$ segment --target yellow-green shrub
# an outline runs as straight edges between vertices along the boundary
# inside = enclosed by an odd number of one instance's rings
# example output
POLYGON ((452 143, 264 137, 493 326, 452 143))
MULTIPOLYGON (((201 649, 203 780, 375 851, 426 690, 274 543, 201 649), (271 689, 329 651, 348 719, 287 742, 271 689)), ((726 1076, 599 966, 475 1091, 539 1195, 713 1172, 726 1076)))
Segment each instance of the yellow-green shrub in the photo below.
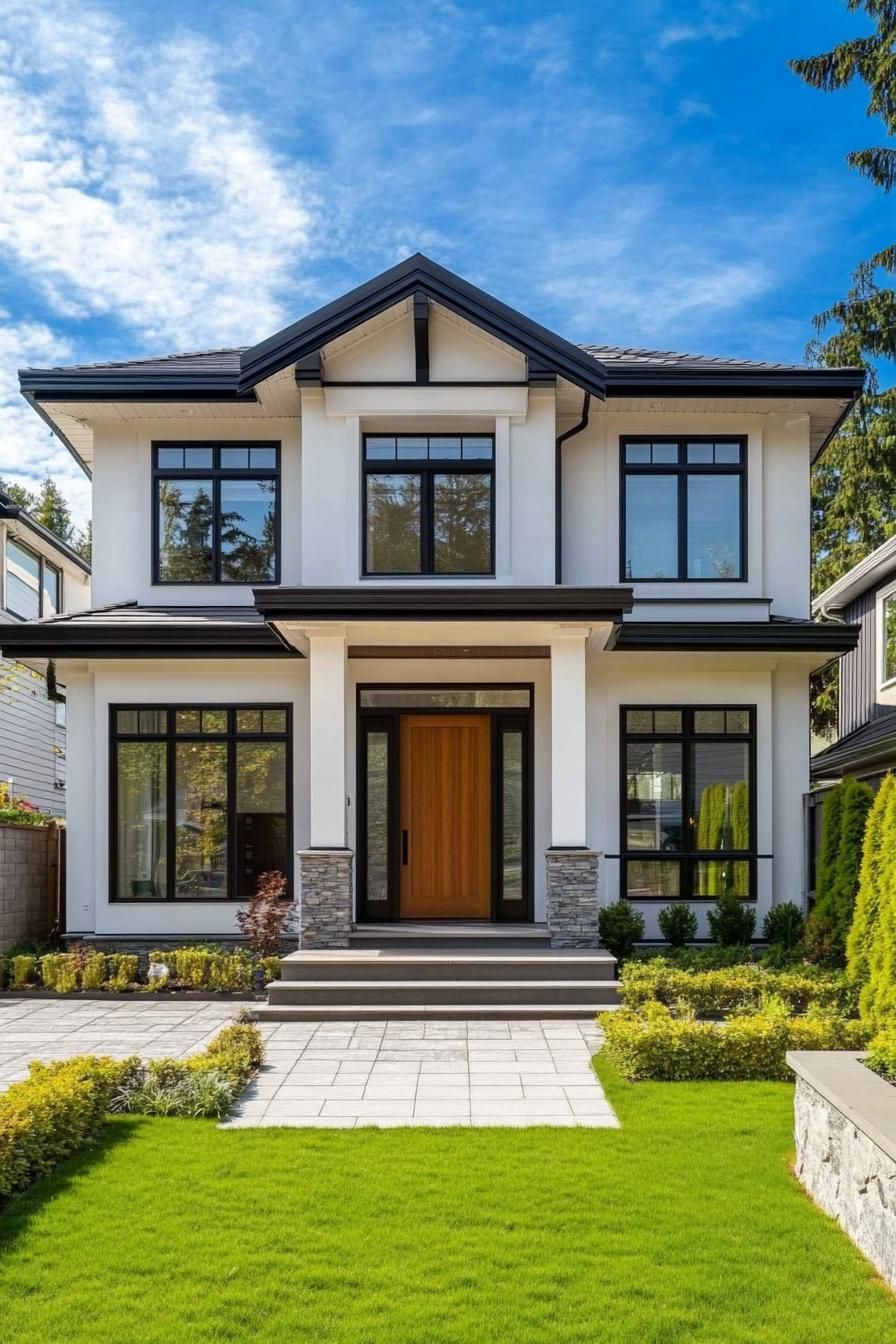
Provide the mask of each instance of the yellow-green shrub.
POLYGON ((788 1050, 824 1050, 861 1048, 867 1039, 867 1030, 857 1021, 818 1012, 791 1017, 777 1010, 736 1017, 725 1023, 699 1021, 689 1017, 675 1017, 664 1003, 648 1002, 640 1012, 626 1008, 601 1015, 600 1022, 606 1037, 605 1052, 631 1081, 758 1080, 789 1080, 792 1076, 784 1060, 788 1050))
POLYGON ((115 953, 108 956, 108 978, 105 985, 107 989, 118 992, 126 992, 133 983, 137 981, 138 973, 138 958, 136 954, 129 954, 115 953))
POLYGON ((112 1108, 117 1111, 148 1115, 203 1117, 219 1117, 225 1113, 264 1059, 264 1045, 258 1028, 248 1023, 236 1023, 222 1029, 201 1054, 181 1059, 153 1060, 128 1072, 112 1101, 112 1108))
POLYGON ((46 1174, 80 1147, 94 1139, 100 1132, 112 1093, 129 1064, 99 1058, 83 1057, 46 1065, 33 1062, 27 1079, 13 1085, 0 1098, 0 1199, 24 1188, 34 1180, 46 1174))
POLYGON ((252 957, 248 952, 239 950, 231 953, 214 953, 210 957, 208 982, 210 989, 227 992, 243 992, 251 989, 255 965, 252 957))
POLYGON ((266 984, 272 981, 279 979, 280 973, 280 956, 263 956, 260 962, 266 984))
POLYGON ((892 1023, 875 1035, 869 1043, 866 1064, 877 1073, 890 1080, 896 1082, 896 1023, 892 1023))
POLYGON ((19 990, 23 989, 37 980, 38 966, 38 957, 30 954, 23 954, 12 958, 10 965, 10 982, 11 988, 19 990))
POLYGON ((848 1006, 850 992, 842 974, 804 969, 773 971, 754 963, 697 971, 684 969, 663 957, 654 957, 644 961, 630 961, 622 968, 620 994, 624 1006, 635 1008, 649 1001, 657 1001, 670 1005, 684 1003, 700 1017, 715 1017, 752 1007, 759 1007, 764 997, 772 993, 781 998, 795 1011, 801 1011, 812 1005, 842 1008, 848 1006))
POLYGON ((209 981, 211 954, 208 950, 201 948, 186 947, 173 950, 171 954, 174 970, 174 978, 187 988, 197 990, 209 988, 209 981))
POLYGON ((49 953, 40 958, 40 975, 44 987, 61 994, 72 992, 78 988, 78 961, 73 953, 49 953))
POLYGON ((97 952, 89 954, 84 960, 81 967, 81 988, 85 990, 98 990, 103 988, 107 976, 106 959, 105 955, 97 952))

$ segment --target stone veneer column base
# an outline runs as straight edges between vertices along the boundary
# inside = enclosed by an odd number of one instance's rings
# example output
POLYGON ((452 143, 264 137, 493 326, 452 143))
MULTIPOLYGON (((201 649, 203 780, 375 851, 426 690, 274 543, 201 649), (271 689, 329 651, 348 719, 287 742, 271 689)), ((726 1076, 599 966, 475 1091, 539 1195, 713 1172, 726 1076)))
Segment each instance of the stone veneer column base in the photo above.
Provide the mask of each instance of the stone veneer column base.
POLYGON ((348 849, 310 849, 299 852, 300 878, 299 947, 305 951, 320 948, 345 948, 349 946, 353 912, 352 870, 353 866, 353 852, 348 849))
POLYGON ((546 851, 547 882, 546 887, 546 919, 552 947, 565 948, 595 948, 599 946, 598 927, 598 853, 587 849, 569 849, 551 848, 546 851))

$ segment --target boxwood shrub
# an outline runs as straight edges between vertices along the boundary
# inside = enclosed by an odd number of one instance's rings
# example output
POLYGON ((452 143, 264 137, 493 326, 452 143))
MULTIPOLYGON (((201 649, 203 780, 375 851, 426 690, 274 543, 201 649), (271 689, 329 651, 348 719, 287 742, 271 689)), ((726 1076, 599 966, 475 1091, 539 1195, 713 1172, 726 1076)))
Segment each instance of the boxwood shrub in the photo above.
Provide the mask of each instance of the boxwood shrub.
POLYGON ((872 1069, 888 1080, 896 1083, 896 1024, 892 1024, 875 1034, 869 1043, 866 1064, 872 1069))
POLYGON ((717 969, 689 970, 662 956, 640 961, 630 961, 622 968, 620 994, 624 1006, 635 1008, 650 1001, 657 1001, 669 1005, 684 1004, 699 1017, 717 1017, 750 1008, 758 1008, 770 993, 783 1000, 792 1011, 802 1011, 813 1005, 845 1010, 849 1008, 854 994, 841 973, 806 967, 780 971, 769 970, 755 963, 745 963, 717 969))
POLYGON ((606 1036, 605 1052, 630 1081, 767 1080, 787 1081, 793 1078, 784 1058, 788 1050, 830 1050, 863 1048, 868 1031, 859 1021, 817 1011, 800 1016, 789 1016, 782 1008, 731 1018, 724 1024, 674 1016, 666 1005, 654 1001, 646 1003, 641 1011, 623 1009, 601 1015, 600 1022, 606 1036))

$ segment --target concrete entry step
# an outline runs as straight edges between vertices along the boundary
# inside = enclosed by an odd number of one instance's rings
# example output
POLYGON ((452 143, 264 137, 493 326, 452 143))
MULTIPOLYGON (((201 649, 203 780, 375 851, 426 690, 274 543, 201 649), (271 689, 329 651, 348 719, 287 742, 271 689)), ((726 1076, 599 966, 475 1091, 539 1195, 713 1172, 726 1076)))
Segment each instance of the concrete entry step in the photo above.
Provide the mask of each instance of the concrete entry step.
POLYGON ((474 949, 458 948, 443 949, 396 946, 387 948, 360 948, 298 952, 285 956, 280 962, 280 978, 288 982, 325 981, 430 981, 463 980, 476 981, 615 980, 616 958, 600 949, 572 950, 522 947, 512 948, 485 946, 474 949))
POLYGON ((493 1004, 370 1004, 362 1006, 355 1004, 260 1005, 255 1011, 259 1020, 276 1022, 307 1021, 447 1020, 468 1019, 498 1020, 581 1019, 592 1017, 596 1012, 613 1011, 617 1005, 597 1005, 592 1009, 577 1005, 537 1002, 493 1004))
POLYGON ((619 1003, 618 981, 568 980, 539 981, 536 985, 527 980, 498 980, 476 981, 465 980, 413 981, 281 981, 272 982, 268 987, 269 1005, 274 1006, 297 1004, 303 1006, 340 1004, 378 1007, 399 1004, 453 1005, 470 1002, 478 1004, 513 1004, 536 999, 542 1003, 575 1005, 585 1017, 603 1005, 619 1003))
POLYGON ((397 946, 426 948, 435 945, 441 948, 469 947, 471 943, 484 944, 490 947, 550 947, 550 941, 545 924, 496 924, 488 922, 459 922, 397 921, 393 923, 353 925, 348 944, 353 948, 374 947, 388 948, 397 946))

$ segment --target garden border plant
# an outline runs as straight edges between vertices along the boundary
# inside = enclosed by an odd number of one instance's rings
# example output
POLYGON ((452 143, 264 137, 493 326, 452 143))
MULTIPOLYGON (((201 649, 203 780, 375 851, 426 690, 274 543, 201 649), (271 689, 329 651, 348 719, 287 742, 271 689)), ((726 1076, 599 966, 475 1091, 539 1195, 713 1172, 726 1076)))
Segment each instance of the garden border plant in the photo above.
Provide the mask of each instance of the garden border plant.
POLYGON ((152 951, 143 959, 135 953, 99 951, 80 943, 67 952, 17 952, 0 958, 0 992, 34 994, 46 991, 61 995, 104 997, 108 994, 128 995, 138 993, 210 994, 252 997, 279 974, 279 956, 259 956, 244 948, 228 951, 202 944, 152 951))
POLYGON ((26 1188, 82 1147, 98 1139, 109 1112, 138 1114, 219 1118, 225 1114, 264 1061, 264 1046, 259 1029, 244 1017, 221 1030, 200 1054, 182 1059, 153 1060, 145 1064, 136 1056, 120 1061, 105 1057, 84 1056, 48 1064, 32 1061, 27 1079, 14 1083, 0 1098, 0 1200, 26 1188))

